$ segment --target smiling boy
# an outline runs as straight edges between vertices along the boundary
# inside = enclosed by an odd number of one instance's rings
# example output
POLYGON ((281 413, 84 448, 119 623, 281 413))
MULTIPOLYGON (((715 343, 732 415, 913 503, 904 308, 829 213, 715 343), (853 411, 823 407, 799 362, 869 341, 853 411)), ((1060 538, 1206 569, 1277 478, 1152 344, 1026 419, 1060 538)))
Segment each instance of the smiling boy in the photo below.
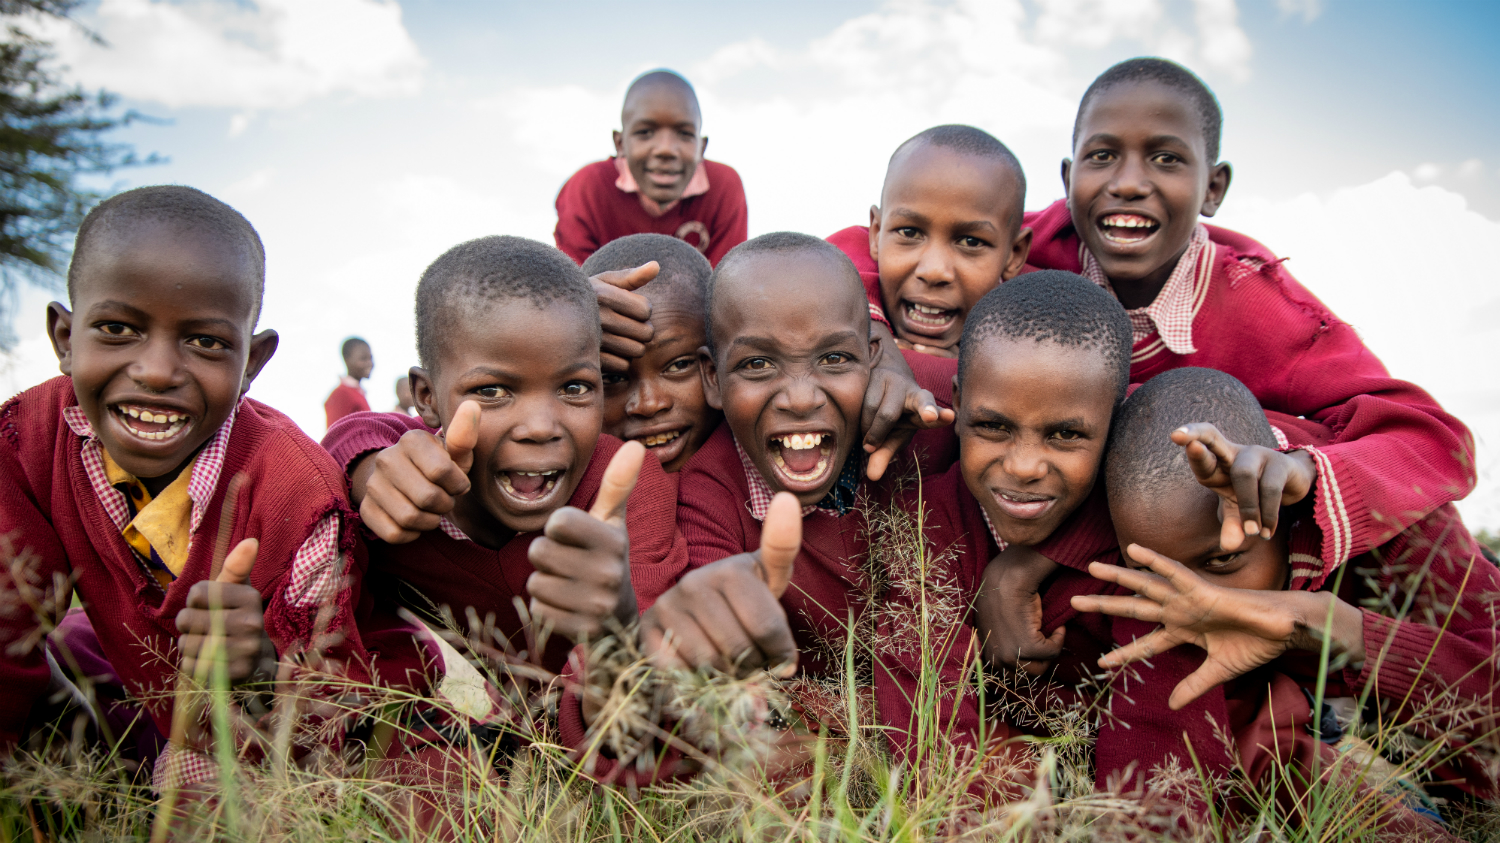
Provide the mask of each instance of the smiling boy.
MULTIPOLYGON (((353 570, 354 524, 337 467, 288 418, 244 395, 277 346, 275 331, 254 332, 264 289, 264 251, 252 225, 230 207, 190 187, 144 187, 117 195, 93 209, 81 225, 68 277, 70 305, 49 304, 47 324, 64 375, 25 392, 0 407, 0 528, 17 565, 0 572, 5 652, 0 677, 7 690, 0 708, 0 748, 14 747, 27 714, 46 689, 49 671, 34 634, 51 607, 66 607, 74 590, 83 606, 64 619, 52 643, 60 664, 69 665, 72 651, 101 654, 111 676, 98 681, 139 700, 160 743, 172 732, 173 700, 160 692, 173 687, 180 661, 189 668, 210 628, 210 592, 228 611, 230 680, 274 676, 277 657, 298 657, 325 633, 341 641, 327 654, 346 661, 352 679, 364 678, 363 655, 351 618, 358 570, 353 570), (240 560, 254 559, 247 583, 214 583, 229 547, 240 560)), ((174 743, 171 761, 156 764, 156 782, 192 783, 212 776, 214 766, 174 743)))
POLYGON ((621 116, 621 129, 614 132, 615 157, 584 166, 563 187, 556 200, 558 219, 554 234, 557 246, 580 264, 606 243, 627 235, 653 232, 676 237, 690 243, 713 264, 747 237, 747 205, 741 179, 731 167, 703 158, 708 138, 702 135, 702 117, 695 91, 683 77, 669 70, 654 70, 635 79, 627 90, 621 116))
POLYGON ((1229 468, 1247 451, 1260 451, 1297 473, 1250 391, 1227 373, 1184 367, 1158 376, 1135 392, 1121 410, 1107 463, 1109 504, 1119 539, 1138 571, 1095 563, 1092 574, 1135 591, 1139 596, 1073 597, 1076 609, 1114 614, 1114 640, 1124 646, 1099 661, 1105 668, 1138 662, 1126 693, 1116 696, 1097 746, 1100 781, 1132 763, 1143 773, 1190 744, 1199 768, 1219 775, 1238 767, 1253 785, 1271 786, 1276 764, 1290 764, 1304 772, 1333 769, 1338 756, 1331 747, 1351 718, 1401 724, 1423 741, 1447 745, 1412 758, 1438 794, 1455 795, 1455 789, 1490 799, 1496 794, 1492 757, 1497 714, 1493 660, 1500 634, 1492 603, 1500 588, 1500 572, 1484 558, 1451 505, 1445 505, 1342 569, 1318 557, 1319 531, 1305 502, 1289 495, 1273 536, 1252 534, 1237 546, 1224 544, 1221 513, 1235 506, 1229 468), (1325 744, 1310 735, 1325 625, 1331 662, 1325 681, 1328 701, 1347 700, 1343 716, 1324 724, 1325 744), (1234 734, 1237 752, 1231 756, 1216 728, 1234 734), (1362 713, 1352 699, 1367 694, 1370 708, 1362 713))
POLYGON ((926 130, 903 143, 891 157, 878 205, 871 207, 869 227, 853 226, 827 238, 847 253, 860 271, 874 313, 887 320, 899 346, 945 357, 956 357, 966 314, 990 290, 1024 270, 1032 234, 1022 223, 1026 182, 1020 164, 1005 145, 981 129, 963 125, 942 125, 926 130))
POLYGON ((706 404, 698 364, 698 349, 707 343, 703 317, 703 290, 713 269, 705 258, 685 242, 660 234, 634 234, 612 241, 584 261, 583 272, 589 276, 632 269, 653 261, 660 267, 655 278, 636 291, 648 301, 654 333, 641 356, 629 359, 626 371, 604 373, 604 432, 623 440, 640 442, 659 459, 664 470, 673 475, 694 455, 716 428, 723 414, 706 404))

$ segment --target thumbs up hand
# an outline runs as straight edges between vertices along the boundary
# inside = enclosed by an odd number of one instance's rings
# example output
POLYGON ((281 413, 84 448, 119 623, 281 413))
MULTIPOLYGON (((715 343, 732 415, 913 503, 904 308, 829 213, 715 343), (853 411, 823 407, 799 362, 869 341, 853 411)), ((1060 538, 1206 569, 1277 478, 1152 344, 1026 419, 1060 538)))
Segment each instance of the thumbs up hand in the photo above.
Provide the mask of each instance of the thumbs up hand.
POLYGON ((706 665, 742 675, 765 667, 785 679, 796 672, 797 650, 784 609, 778 600, 791 582, 794 561, 801 548, 802 526, 800 506, 792 494, 783 491, 775 496, 762 528, 761 547, 753 552, 729 557, 686 574, 677 585, 666 592, 642 617, 641 647, 660 667, 699 667, 706 665))
POLYGON ((638 611, 630 575, 628 534, 626 528, 626 502, 638 479, 646 449, 638 442, 625 442, 606 468, 596 500, 589 512, 566 506, 552 513, 544 528, 544 535, 532 541, 527 554, 535 570, 526 582, 531 598, 529 610, 534 624, 549 628, 574 640, 598 637, 606 632, 607 620, 613 618, 622 625, 635 621, 638 611))
POLYGON ((233 684, 274 676, 277 657, 274 646, 265 633, 261 595, 249 581, 258 550, 258 540, 252 538, 241 541, 228 555, 217 578, 196 583, 191 587, 185 606, 176 615, 182 671, 192 676, 206 671, 204 647, 214 630, 213 615, 218 612, 222 617, 223 646, 229 680, 233 684))
POLYGON ((457 498, 469 490, 470 481, 467 474, 473 463, 473 451, 477 444, 480 413, 478 402, 464 401, 439 437, 422 430, 409 430, 392 446, 363 458, 351 471, 351 500, 358 507, 363 523, 386 543, 397 544, 414 541, 421 533, 436 529, 442 516, 452 511, 457 498))

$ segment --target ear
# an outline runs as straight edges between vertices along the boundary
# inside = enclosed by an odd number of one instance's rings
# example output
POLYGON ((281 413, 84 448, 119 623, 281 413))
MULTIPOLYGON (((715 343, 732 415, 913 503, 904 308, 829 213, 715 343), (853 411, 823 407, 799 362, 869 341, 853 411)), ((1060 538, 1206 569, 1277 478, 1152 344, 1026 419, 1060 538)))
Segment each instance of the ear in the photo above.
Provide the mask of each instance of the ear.
POLYGON ((1068 158, 1062 159, 1060 171, 1066 197, 1070 197, 1070 180, 1072 159, 1068 158))
POLYGON ((616 157, 623 157, 624 153, 623 148, 623 143, 624 137, 621 131, 616 130, 612 132, 612 138, 616 157))
POLYGON ((872 369, 879 365, 885 351, 886 345, 883 341, 881 336, 872 331, 870 338, 870 360, 869 364, 872 369))
POLYGON ((47 324, 48 334, 59 361, 59 368, 62 374, 71 376, 71 328, 72 314, 61 302, 53 301, 47 307, 47 324))
POLYGON ((716 410, 723 411, 723 401, 719 387, 716 363, 707 346, 703 346, 698 349, 698 357, 701 377, 705 399, 709 406, 716 410))
POLYGON ((706 135, 701 138, 698 153, 700 162, 706 154, 706 150, 709 139, 706 135))
POLYGON ((961 392, 959 376, 956 373, 952 379, 952 398, 951 407, 955 413, 955 417, 960 414, 961 406, 961 392))
POLYGON ((279 335, 273 329, 266 329, 252 336, 250 342, 245 371, 240 392, 241 397, 247 392, 253 381, 272 357, 279 345, 279 335))
POLYGON ((423 367, 412 367, 409 371, 408 376, 412 391, 414 405, 425 425, 430 428, 441 428, 443 424, 436 407, 436 394, 434 380, 423 367))
POLYGON ((1029 227, 1022 227, 1011 244, 1011 252, 1001 274, 1002 282, 1013 278, 1020 273, 1028 258, 1033 239, 1033 230, 1029 227))
POLYGON ((1213 217, 1224 200, 1229 188, 1232 176, 1232 166, 1227 162, 1221 162, 1215 166, 1211 172, 1204 201, 1199 212, 1206 217, 1213 217))
POLYGON ((878 205, 872 205, 870 208, 870 223, 868 228, 869 248, 871 258, 878 263, 878 242, 881 229, 881 212, 878 205))

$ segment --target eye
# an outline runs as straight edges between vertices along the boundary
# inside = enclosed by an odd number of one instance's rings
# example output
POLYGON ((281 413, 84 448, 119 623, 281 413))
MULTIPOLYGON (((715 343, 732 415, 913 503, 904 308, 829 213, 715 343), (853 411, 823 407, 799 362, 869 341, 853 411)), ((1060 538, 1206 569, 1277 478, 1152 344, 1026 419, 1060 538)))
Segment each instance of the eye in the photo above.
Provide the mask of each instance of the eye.
POLYGON ((1152 156, 1152 161, 1158 164, 1169 166, 1184 163, 1184 159, 1176 154, 1169 152, 1159 152, 1152 156))
POLYGON ((828 365, 836 365, 850 363, 856 361, 853 355, 843 352, 832 352, 822 357, 822 362, 828 365))
POLYGON ((696 139, 696 135, 693 131, 683 130, 679 131, 679 135, 683 140, 692 141, 696 139))
POLYGON ((913 239, 919 239, 922 233, 920 229, 910 226, 903 226, 893 229, 897 235, 904 238, 913 239))
POLYGON ((613 387, 625 384, 628 380, 627 376, 616 373, 604 373, 602 376, 602 383, 607 388, 613 387))
POLYGON ((1110 150, 1094 150, 1086 155, 1085 159, 1093 163, 1108 163, 1114 160, 1116 156, 1114 152, 1110 150))
POLYGON ((133 336, 137 334, 134 328, 123 323, 113 322, 105 322, 97 325, 98 329, 107 335, 120 337, 133 336))
POLYGON ((1069 442, 1078 441, 1083 440, 1083 435, 1079 431, 1066 429, 1053 432, 1052 436, 1056 439, 1069 442))
POLYGON ((1221 572, 1232 567, 1237 562, 1241 559, 1243 553, 1237 552, 1214 557, 1209 559, 1203 563, 1203 568, 1205 572, 1221 572))
POLYGON ((738 368, 746 370, 757 371, 765 371, 772 368, 772 363, 768 358, 762 357, 753 357, 745 360, 740 364, 738 368))
POLYGON ((594 390, 590 384, 579 381, 575 381, 564 385, 558 392, 565 397, 572 398, 584 397, 588 395, 594 390))
POLYGON ((991 246, 988 242, 973 236, 964 236, 958 239, 959 246, 968 249, 979 249, 991 246))
POLYGON ((666 374, 677 374, 686 372, 692 370, 697 362, 696 357, 686 356, 672 361, 662 370, 666 374))
POLYGON ((473 390, 472 392, 482 398, 492 400, 507 398, 511 396, 510 391, 505 387, 498 385, 486 385, 473 390))
POLYGON ((230 348, 228 343, 221 339, 209 336, 195 336, 188 339, 188 344, 193 347, 205 350, 222 350, 230 348))

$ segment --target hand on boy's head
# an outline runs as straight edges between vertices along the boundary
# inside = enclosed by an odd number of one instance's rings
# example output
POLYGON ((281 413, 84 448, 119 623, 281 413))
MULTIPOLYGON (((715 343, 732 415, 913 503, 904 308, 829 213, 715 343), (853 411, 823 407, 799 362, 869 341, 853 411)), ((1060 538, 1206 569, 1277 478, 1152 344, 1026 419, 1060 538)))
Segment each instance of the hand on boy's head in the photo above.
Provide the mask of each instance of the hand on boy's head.
MULTIPOLYGON (((1088 570, 1097 578, 1130 588, 1137 596, 1073 596, 1072 605, 1077 611, 1098 612, 1162 625, 1156 630, 1100 658, 1100 667, 1112 668, 1147 659, 1187 642, 1207 651, 1203 664, 1174 689, 1168 705, 1178 711, 1214 687, 1272 661, 1291 648, 1314 648, 1310 629, 1321 629, 1329 614, 1327 594, 1225 588, 1211 583, 1182 564, 1136 544, 1129 544, 1125 553, 1147 571, 1093 562, 1088 570)), ((1347 653, 1355 661, 1363 661, 1360 611, 1338 601, 1334 613, 1334 654, 1347 653)))
POLYGON ((212 655, 203 651, 214 631, 214 614, 222 617, 223 650, 229 682, 241 683, 256 677, 269 679, 275 675, 276 651, 265 633, 261 594, 247 582, 258 550, 258 540, 246 539, 238 544, 229 554, 217 579, 195 583, 190 590, 184 608, 179 611, 175 620, 179 635, 180 669, 187 674, 205 680, 212 655))
POLYGON ((800 549, 802 527, 800 505, 792 494, 782 491, 774 497, 762 529, 761 546, 756 552, 729 557, 688 573, 641 617, 641 646, 659 667, 671 668, 708 666, 742 675, 766 667, 785 679, 796 672, 797 649, 785 612, 778 600, 790 583, 794 561, 800 549))
POLYGON ((639 442, 627 442, 617 451, 606 470, 595 502, 588 513, 573 507, 563 507, 550 515, 542 536, 531 543, 527 554, 535 570, 527 580, 532 623, 575 640, 598 637, 606 632, 611 619, 623 626, 637 619, 638 610, 630 576, 629 547, 626 519, 627 500, 637 482, 646 451, 639 442))
POLYGON ((1012 545, 989 562, 983 573, 980 591, 975 604, 978 630, 986 660, 992 664, 1022 670, 1033 676, 1041 676, 1061 653, 1066 627, 1060 626, 1050 635, 1044 635, 1041 627, 1042 619, 1041 584, 1059 566, 1028 546, 1012 545))
POLYGON ((396 444, 363 459, 351 474, 351 498, 358 507, 363 523, 382 540, 394 545, 414 541, 420 534, 437 528, 441 518, 453 510, 457 498, 469 491, 470 483, 467 473, 473 461, 473 449, 477 443, 479 412, 478 404, 466 402, 459 407, 441 438, 420 430, 407 431, 396 444))
POLYGON ((1247 533, 1269 539, 1278 528, 1280 508, 1302 501, 1310 491, 1317 475, 1312 459, 1305 451, 1282 453, 1265 447, 1231 442, 1212 424, 1198 423, 1184 426, 1171 434, 1173 442, 1185 448, 1188 461, 1199 482, 1220 496, 1222 519, 1220 546, 1226 549, 1240 549, 1245 543, 1247 533))
POLYGON ((621 373, 628 370, 629 358, 637 358, 644 354, 645 346, 654 337, 654 327, 650 321, 651 305, 645 296, 634 292, 657 277, 660 265, 654 260, 643 265, 632 269, 603 272, 589 279, 598 298, 602 333, 601 346, 601 366, 605 372, 621 373))

